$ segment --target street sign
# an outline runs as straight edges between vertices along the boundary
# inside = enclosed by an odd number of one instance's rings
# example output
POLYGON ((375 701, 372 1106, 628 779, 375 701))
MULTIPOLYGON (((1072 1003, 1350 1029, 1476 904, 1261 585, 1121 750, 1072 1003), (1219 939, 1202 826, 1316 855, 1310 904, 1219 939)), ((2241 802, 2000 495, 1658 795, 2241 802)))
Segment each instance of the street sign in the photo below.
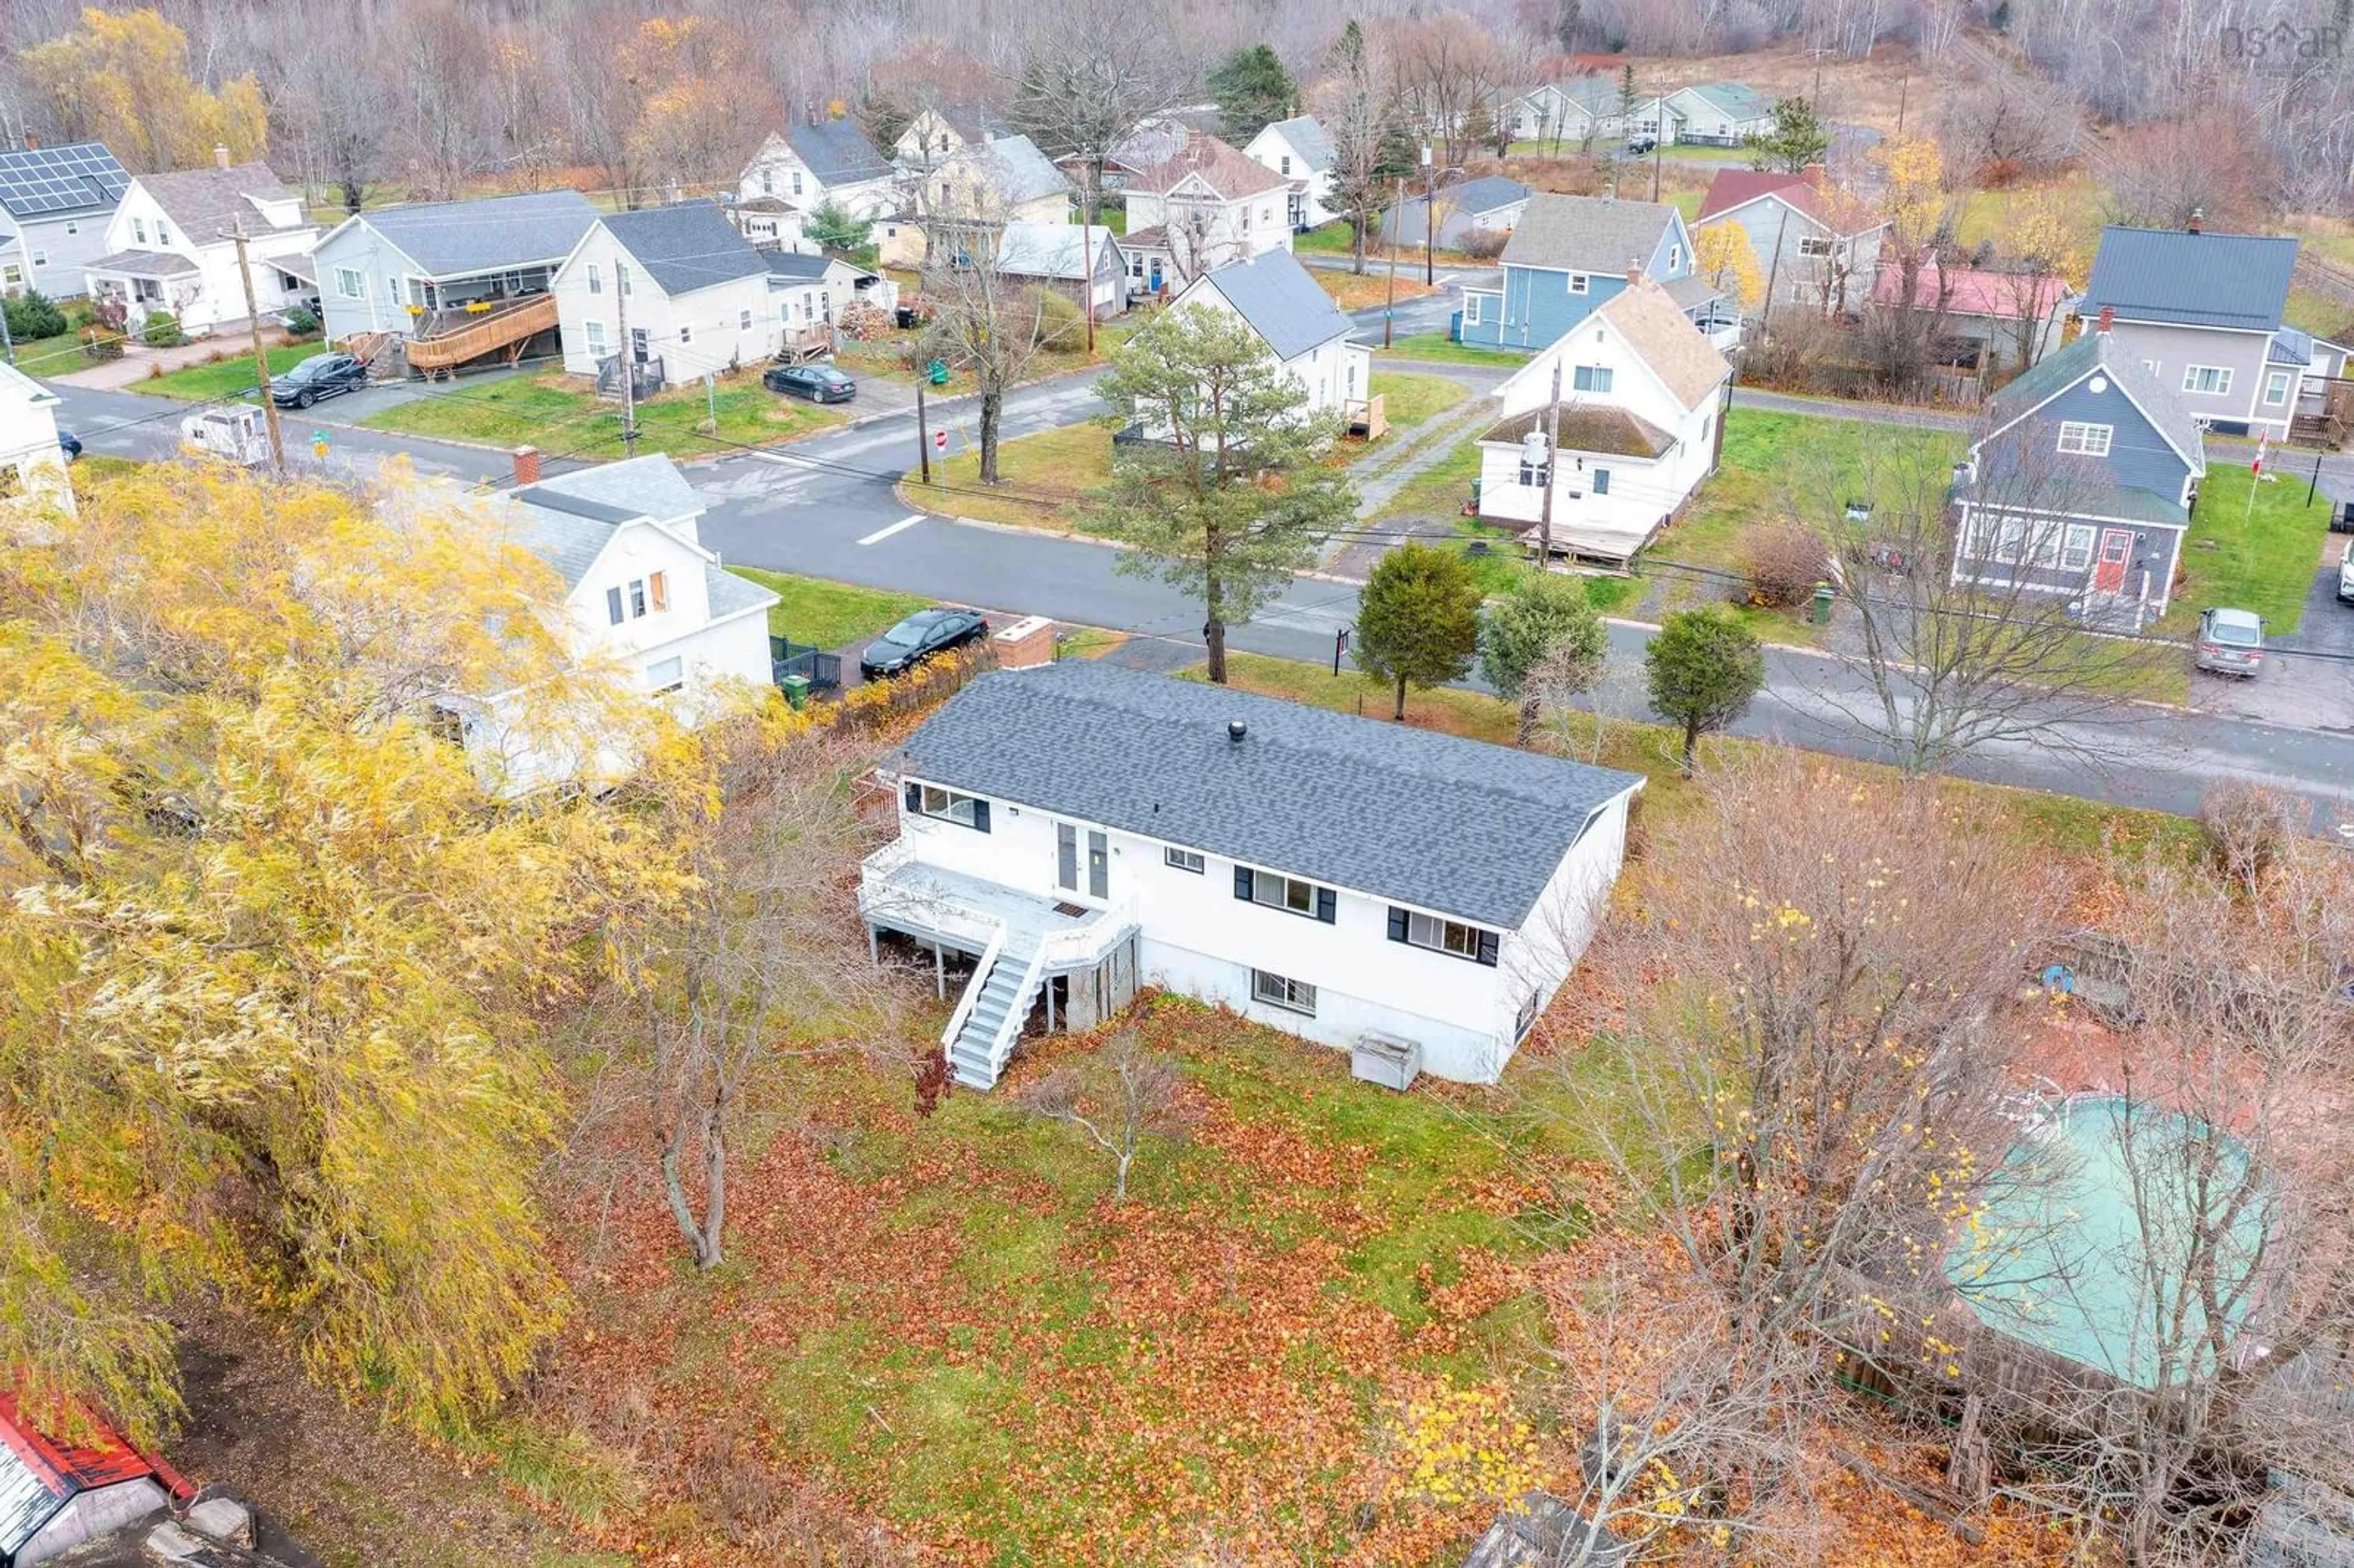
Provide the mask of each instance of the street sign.
POLYGON ((944 454, 948 447, 948 431, 943 428, 936 429, 933 437, 933 443, 935 450, 944 454))

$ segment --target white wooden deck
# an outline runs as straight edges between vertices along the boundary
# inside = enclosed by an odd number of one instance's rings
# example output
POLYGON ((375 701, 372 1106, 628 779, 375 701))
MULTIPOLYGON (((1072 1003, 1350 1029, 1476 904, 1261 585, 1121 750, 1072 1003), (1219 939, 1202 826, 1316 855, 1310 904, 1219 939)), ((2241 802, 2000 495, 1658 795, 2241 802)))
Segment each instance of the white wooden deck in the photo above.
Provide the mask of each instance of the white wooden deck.
POLYGON ((1050 956, 1049 973, 1092 966, 1136 925, 1133 911, 1119 906, 1066 913, 1078 906, 917 862, 904 840, 874 853, 863 863, 859 900, 861 912, 871 930, 894 930, 926 943, 977 958, 1001 932, 1020 950, 1044 948, 1050 956))

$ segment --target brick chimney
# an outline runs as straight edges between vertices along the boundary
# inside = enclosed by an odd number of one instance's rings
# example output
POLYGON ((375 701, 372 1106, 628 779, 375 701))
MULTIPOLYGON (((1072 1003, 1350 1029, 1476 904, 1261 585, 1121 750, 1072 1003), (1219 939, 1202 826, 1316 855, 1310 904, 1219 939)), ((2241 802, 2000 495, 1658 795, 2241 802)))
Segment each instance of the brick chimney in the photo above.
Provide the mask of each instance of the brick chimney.
POLYGON ((2195 207, 2187 223, 2187 231, 2193 236, 2202 233, 2204 217, 2203 207, 2195 207))
POLYGON ((514 480, 518 488, 536 483, 541 478, 542 453, 535 446, 525 445, 514 448, 512 456, 514 480))
POLYGON ((2105 305, 2100 308, 2096 329, 2099 334, 2107 334, 2111 333, 2114 323, 2114 306, 2105 305))
POLYGON ((1032 616, 1016 620, 996 632, 992 638, 999 669, 1015 670, 1035 667, 1053 662, 1055 655, 1054 621, 1043 617, 1032 616))
POLYGON ((232 166, 229 150, 225 143, 217 143, 214 152, 216 164, 220 170, 227 171, 232 166))
POLYGON ((1626 275, 1629 287, 1639 287, 1645 280, 1645 274, 1639 261, 1630 261, 1626 275))

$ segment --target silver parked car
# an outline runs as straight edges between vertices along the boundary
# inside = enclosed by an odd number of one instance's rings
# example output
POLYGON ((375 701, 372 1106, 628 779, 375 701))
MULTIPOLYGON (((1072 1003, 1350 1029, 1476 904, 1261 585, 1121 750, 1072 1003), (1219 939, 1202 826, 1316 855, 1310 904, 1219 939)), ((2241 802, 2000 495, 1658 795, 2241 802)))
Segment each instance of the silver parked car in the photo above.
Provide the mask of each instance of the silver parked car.
POLYGON ((2194 652, 2194 666, 2201 671, 2253 677, 2264 661, 2264 625, 2260 618, 2244 610, 2219 608, 2208 609, 2201 615, 2194 652))

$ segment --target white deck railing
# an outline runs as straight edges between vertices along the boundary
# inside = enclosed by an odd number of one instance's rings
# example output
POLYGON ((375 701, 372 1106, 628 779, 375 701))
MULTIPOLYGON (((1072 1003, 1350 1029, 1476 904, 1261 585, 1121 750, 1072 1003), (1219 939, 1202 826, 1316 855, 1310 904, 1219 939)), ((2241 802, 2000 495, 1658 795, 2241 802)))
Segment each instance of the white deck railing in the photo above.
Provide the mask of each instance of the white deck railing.
POLYGON ((993 922, 993 929, 971 976, 964 987, 941 1037, 944 1053, 951 1050, 970 1018, 1006 939, 1007 930, 1002 922, 993 922))

